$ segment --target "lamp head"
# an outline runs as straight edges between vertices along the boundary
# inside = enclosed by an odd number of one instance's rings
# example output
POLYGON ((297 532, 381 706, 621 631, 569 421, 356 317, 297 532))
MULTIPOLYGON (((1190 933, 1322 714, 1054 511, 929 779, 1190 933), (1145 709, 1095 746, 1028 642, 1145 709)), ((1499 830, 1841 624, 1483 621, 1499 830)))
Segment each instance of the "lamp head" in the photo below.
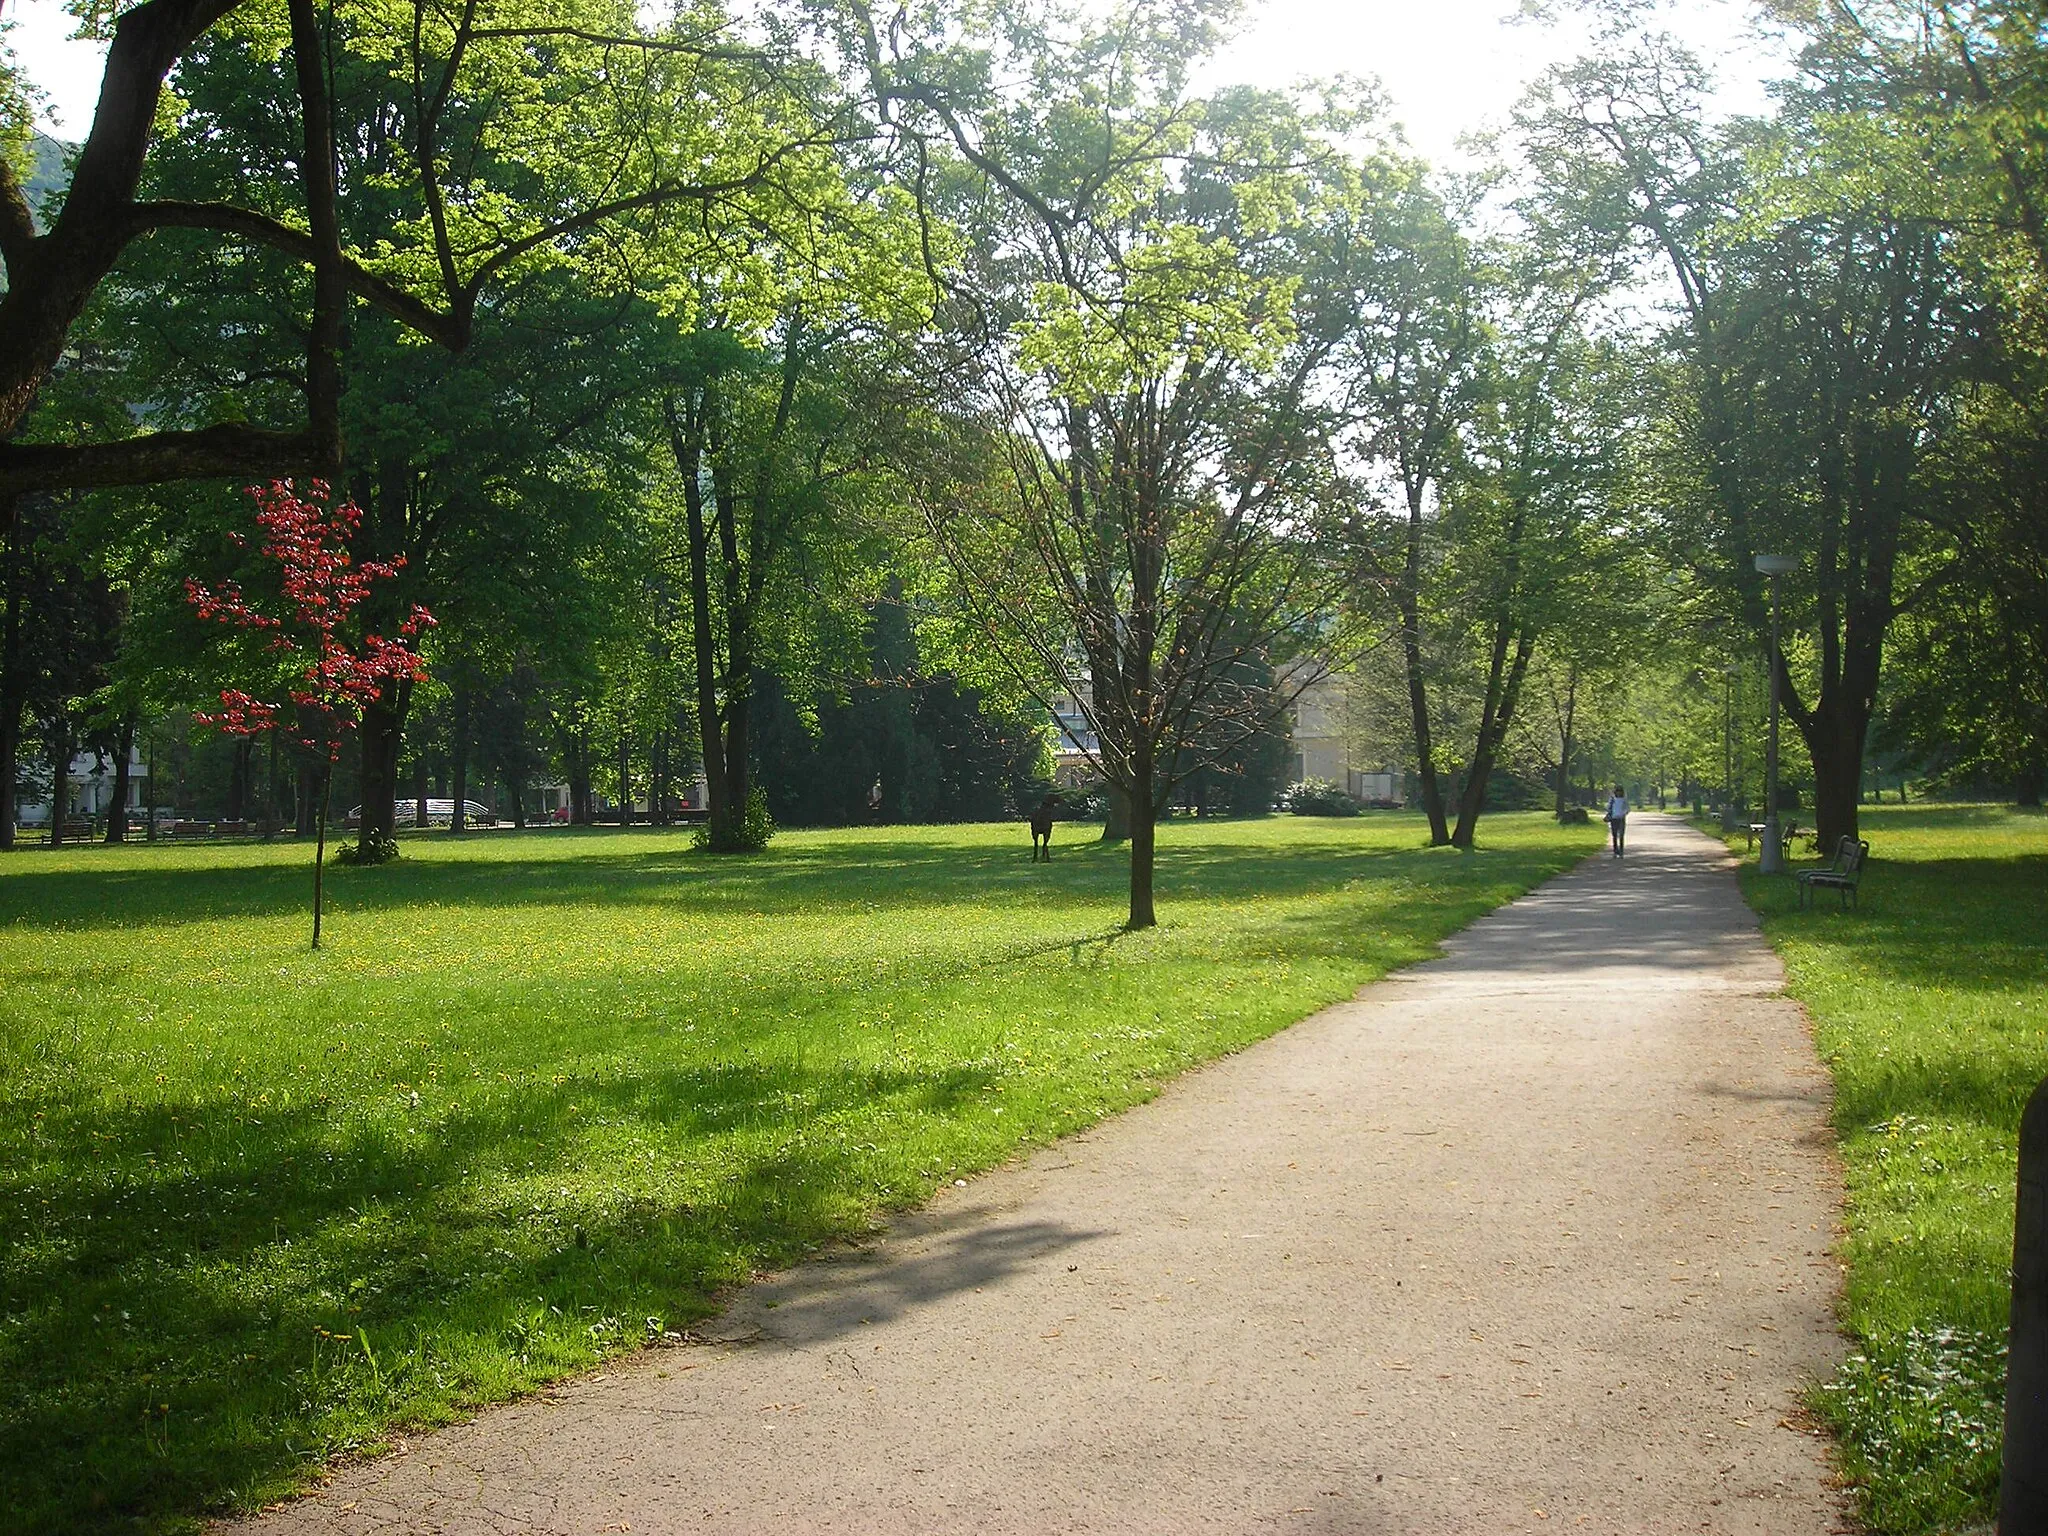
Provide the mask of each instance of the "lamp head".
POLYGON ((1755 569, 1760 573, 1773 576, 1788 574, 1799 568, 1800 560, 1795 556, 1759 554, 1755 558, 1755 569))

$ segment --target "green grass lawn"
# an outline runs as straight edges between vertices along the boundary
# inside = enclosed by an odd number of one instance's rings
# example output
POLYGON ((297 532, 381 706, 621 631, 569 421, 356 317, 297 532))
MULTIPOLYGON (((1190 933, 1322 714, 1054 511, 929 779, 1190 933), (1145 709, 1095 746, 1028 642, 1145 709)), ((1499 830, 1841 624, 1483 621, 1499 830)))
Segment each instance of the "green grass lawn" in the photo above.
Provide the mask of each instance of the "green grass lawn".
POLYGON ((1856 1350, 1840 1378, 1818 1394, 1818 1406, 1836 1428, 1869 1525, 1886 1534, 1946 1531, 1993 1516, 1998 1478, 2018 1122, 2027 1097, 2048 1069, 2048 825, 2042 814, 1972 806, 1865 808, 1861 823, 1874 857, 1852 913, 1824 892, 1815 911, 1798 912, 1792 881, 1745 872, 1744 889, 1788 969, 1792 991, 1811 1011, 1821 1054, 1832 1070, 1848 1194, 1847 1288, 1843 1316, 1856 1350))
POLYGON ((203 1512, 250 1506, 300 1487, 325 1457, 376 1447, 397 1426, 440 1423, 686 1325, 714 1308, 717 1293, 975 1170, 1147 1097, 1174 1072, 1257 1039, 1432 949, 1436 941, 1590 851, 1599 828, 1559 829, 1538 815, 1489 818, 1483 852, 1425 851, 1415 817, 1174 824, 1160 834, 1161 928, 1123 936, 1124 858, 1066 827, 1051 866, 1031 865, 1022 826, 784 834, 766 856, 725 862, 688 852, 684 834, 544 832, 411 841, 397 866, 329 872, 328 949, 306 950, 310 850, 286 845, 29 851, 0 863, 0 1531, 174 1528, 203 1512))

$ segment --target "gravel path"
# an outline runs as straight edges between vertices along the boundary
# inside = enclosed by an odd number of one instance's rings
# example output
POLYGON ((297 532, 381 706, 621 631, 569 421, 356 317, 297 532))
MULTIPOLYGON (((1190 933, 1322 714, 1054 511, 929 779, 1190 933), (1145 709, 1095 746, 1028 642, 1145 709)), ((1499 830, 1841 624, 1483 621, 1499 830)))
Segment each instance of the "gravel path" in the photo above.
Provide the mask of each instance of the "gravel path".
POLYGON ((1717 845, 1670 818, 1638 815, 1625 861, 1601 856, 1458 935, 1444 955, 1173 1086, 1156 1101, 940 1198, 877 1241, 748 1289, 699 1345, 656 1351, 339 1474, 320 1494, 239 1528, 246 1532, 1492 1532, 1830 1532, 1848 1528, 1820 1440, 1798 1423, 1796 1393, 1834 1361, 1836 1179, 1825 1122, 1826 1078, 1717 845))

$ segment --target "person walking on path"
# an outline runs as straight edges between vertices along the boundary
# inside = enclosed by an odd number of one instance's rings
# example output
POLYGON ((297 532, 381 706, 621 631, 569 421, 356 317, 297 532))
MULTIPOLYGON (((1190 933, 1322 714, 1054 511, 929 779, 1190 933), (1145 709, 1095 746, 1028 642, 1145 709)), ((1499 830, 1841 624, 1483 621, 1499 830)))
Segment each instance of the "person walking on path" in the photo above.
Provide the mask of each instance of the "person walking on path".
POLYGON ((1613 857, 1620 858, 1625 855, 1626 823, 1629 808, 1623 786, 1616 783, 1606 809, 1605 818, 1609 826, 1613 857))

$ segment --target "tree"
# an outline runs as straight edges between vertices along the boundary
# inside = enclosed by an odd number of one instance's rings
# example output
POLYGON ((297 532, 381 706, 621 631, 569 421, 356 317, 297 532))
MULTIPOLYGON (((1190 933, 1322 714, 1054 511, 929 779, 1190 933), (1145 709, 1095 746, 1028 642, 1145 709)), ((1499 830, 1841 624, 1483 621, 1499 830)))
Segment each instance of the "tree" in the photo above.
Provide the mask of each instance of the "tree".
POLYGON ((33 498, 7 531, 0 555, 0 792, 8 797, 0 821, 0 850, 14 847, 16 797, 25 716, 39 734, 50 779, 52 843, 65 840, 70 769, 74 756, 93 737, 92 698, 105 684, 119 626, 119 605, 104 575, 84 567, 76 546, 75 509, 67 499, 33 498))
MULTIPOLYGON (((303 498, 288 481, 250 490, 259 507, 256 521, 264 536, 259 555, 276 566, 280 598, 274 605, 251 601, 237 582, 213 588, 189 579, 186 594, 200 618, 263 641, 261 651, 274 676, 268 699, 236 687, 221 690, 221 712, 199 719, 237 738, 282 729, 325 762, 316 847, 311 948, 320 948, 325 840, 332 769, 347 735, 390 686, 419 681, 426 674, 415 641, 435 622, 425 608, 415 606, 390 637, 362 630, 357 612, 370 597, 374 585, 398 574, 392 563, 354 560, 349 549, 362 515, 349 501, 331 505, 328 488, 316 480, 303 498)), ((390 856, 365 829, 359 845, 368 861, 390 856)))
POLYGON ((1581 315, 1605 285, 1605 273, 1545 271, 1525 280, 1517 314, 1503 318, 1488 361, 1489 399, 1445 497, 1446 579, 1459 625, 1478 653, 1477 719, 1458 797, 1452 845, 1469 849, 1488 801, 1490 781, 1517 718, 1531 662, 1564 631, 1577 629, 1626 604, 1622 590, 1637 573, 1619 551, 1613 493, 1619 450, 1631 426, 1631 360, 1621 348, 1585 335, 1581 315))
POLYGON ((1425 628, 1428 593, 1441 547, 1433 522, 1444 481, 1458 463, 1465 433, 1483 389, 1483 358, 1488 335, 1486 279, 1471 244, 1418 166, 1407 166, 1385 196, 1362 210, 1368 217, 1352 241, 1360 256, 1355 310, 1336 351, 1351 450, 1362 461, 1389 469, 1399 498, 1397 557, 1381 564, 1376 587, 1392 601, 1398 621, 1417 780, 1434 847, 1452 841, 1430 693, 1432 641, 1425 628))
MULTIPOLYGON (((564 617, 588 609, 593 546, 623 543, 628 504, 648 478, 644 463, 649 307, 620 290, 664 287, 716 240, 671 224, 661 227, 662 267, 615 228, 542 261, 538 251, 499 274, 491 297, 466 325, 464 350, 452 359, 386 315, 352 309, 341 332, 346 352, 339 416, 348 448, 340 479, 364 514, 357 556, 403 563, 404 576, 374 601, 429 605, 467 646, 478 635, 537 650, 578 643, 564 617)), ((274 250, 196 251, 188 233, 139 246, 89 318, 88 334, 105 343, 77 368, 103 397, 159 400, 157 423, 195 429, 225 412, 282 433, 305 409, 293 359, 277 338, 291 336, 305 297, 299 269, 274 250)), ((502 178, 573 200, 596 165, 553 161, 523 132, 562 112, 583 66, 605 77, 610 91, 651 89, 648 59, 663 59, 667 85, 696 92, 706 108, 698 118, 659 117, 660 153, 714 166, 794 131, 806 112, 808 76, 742 95, 738 76, 759 74, 764 63, 621 41, 587 58, 583 41, 550 35, 526 47, 495 33, 472 49, 440 129, 475 198, 502 178), (493 102, 531 100, 515 141, 493 102)), ((285 218, 290 208, 248 171, 288 158, 293 109, 260 36, 226 28, 201 41, 181 72, 183 131, 152 156, 152 190, 183 203, 215 205, 239 194, 285 218)), ((387 34, 390 18, 345 16, 330 47, 341 176, 335 211, 345 242, 361 249, 431 222, 433 200, 406 168, 425 105, 394 106, 387 87, 391 53, 407 58, 429 44, 387 34)), ((412 694, 400 684, 367 711, 361 736, 363 825, 378 838, 394 828, 412 694)), ((700 211, 707 228, 758 232, 775 192, 766 181, 700 211)), ((602 141, 610 117, 586 107, 568 122, 602 141)), ((452 209, 458 227, 477 214, 452 209)))
POLYGON ((1950 256, 1934 227, 1846 197, 1825 214, 1787 214, 1754 196, 1744 152, 1765 147, 1796 155, 1813 141, 1802 110, 1771 130, 1740 126, 1719 137, 1702 126, 1700 66, 1664 40, 1643 38, 1551 75, 1518 118, 1544 189, 1538 215, 1553 229, 1599 230, 1662 261, 1677 290, 1675 332, 1691 381, 1682 458, 1670 481, 1703 491, 1670 526, 1675 555, 1700 567, 1756 633, 1763 629, 1768 598, 1752 561, 1758 553, 1802 553, 1809 561, 1789 586, 1796 612, 1811 613, 1817 644, 1811 683, 1782 654, 1773 659, 1786 707, 1815 765, 1817 830, 1824 844, 1855 834, 1863 758, 1889 624, 1918 594, 1900 583, 1902 565, 1926 533, 1925 462, 1953 403, 1948 389, 1978 321, 1958 298, 1950 256))
POLYGON ((733 852, 749 846, 754 682, 767 669, 808 696, 837 661, 858 654, 866 602, 878 595, 883 553, 874 534, 886 503, 884 442, 896 413, 888 390, 905 376, 895 329, 907 316, 886 290, 862 289, 859 270, 825 268, 826 253, 812 250, 813 271, 781 274, 781 311, 752 338, 723 324, 686 338, 663 394, 663 410, 681 509, 681 541, 687 584, 695 715, 708 794, 708 847, 733 852))
POLYGON ((1130 927, 1154 925, 1155 823, 1180 781, 1267 727, 1292 694, 1230 686, 1234 670, 1250 655, 1273 667, 1314 655, 1289 676, 1296 689, 1345 655, 1341 599, 1354 578, 1316 384, 1333 348, 1345 279, 1329 231, 1368 179, 1278 99, 1245 91, 1198 103, 1184 90, 1188 70, 1215 39, 1215 5, 1139 5, 1098 29, 1062 33, 1036 13, 1012 12, 1008 60, 895 26, 883 38, 864 5, 854 7, 876 92, 914 148, 923 192, 937 175, 971 231, 971 256, 946 276, 959 387, 982 417, 964 457, 993 452, 1006 483, 992 488, 974 465, 922 491, 929 527, 987 641, 1045 699, 1056 689, 1079 699, 1100 745, 1094 764, 1130 809, 1130 927), (1032 83, 1025 100, 1004 98, 991 81, 1010 62, 1032 83))
MULTIPOLYGON (((542 18, 507 0, 443 10, 425 3, 322 13, 312 0, 286 0, 284 24, 245 0, 143 0, 114 16, 99 107, 61 206, 46 230, 39 229, 13 158, 0 153, 0 267, 0 516, 23 491, 291 472, 341 473, 344 327, 359 300, 418 336, 458 352, 469 343, 489 291, 649 209, 683 201, 703 208, 774 182, 798 147, 836 142, 844 128, 783 88, 775 139, 724 133, 723 108, 754 100, 764 79, 787 86, 814 77, 728 41, 729 19, 709 5, 687 5, 660 31, 644 30, 616 0, 550 6, 542 18), (299 421, 283 428, 224 418, 97 441, 40 440, 31 415, 38 393, 59 368, 79 318, 136 242, 172 230, 204 233, 215 249, 262 247, 312 275, 297 316, 270 335, 298 348, 299 421), (291 54, 292 80, 285 116, 294 140, 263 160, 225 166, 223 180, 255 197, 149 196, 147 185, 169 75, 210 66, 203 44, 291 54), (406 216, 369 234, 385 251, 344 240, 337 147, 374 154, 381 185, 403 189, 406 216), (369 70, 382 76, 353 103, 368 108, 368 131, 338 136, 334 81, 369 70)), ((19 118, 20 81, 0 75, 0 108, 19 118)))
POLYGON ((2037 487, 2044 414, 2048 409, 2048 338, 2041 290, 2048 279, 2048 204, 2043 201, 2044 146, 2039 126, 2048 94, 2048 56, 2038 7, 1995 0, 1883 0, 1855 6, 1832 2, 1781 8, 1786 19, 1806 35, 1803 134, 1766 161, 1768 204, 1782 217, 1838 218, 1844 209, 1878 210, 1893 221, 1934 231, 1995 344, 1972 347, 1952 423, 1936 440, 1938 466, 1925 498, 1941 532, 1935 553, 1917 562, 1924 609, 1903 613, 1905 674, 1885 704, 1887 739, 1949 772, 1972 772, 1979 761, 2024 800, 2037 801, 2048 766, 2048 722, 2038 690, 2039 658, 2048 639, 2048 588, 2038 556, 2045 524, 2037 487))
POLYGON ((865 666, 801 710, 776 677, 764 677, 757 686, 755 749, 760 783, 776 821, 799 825, 993 820, 1022 813, 1043 792, 1048 775, 1045 728, 1027 704, 1013 708, 923 659, 899 582, 891 580, 887 594, 870 607, 865 666))

